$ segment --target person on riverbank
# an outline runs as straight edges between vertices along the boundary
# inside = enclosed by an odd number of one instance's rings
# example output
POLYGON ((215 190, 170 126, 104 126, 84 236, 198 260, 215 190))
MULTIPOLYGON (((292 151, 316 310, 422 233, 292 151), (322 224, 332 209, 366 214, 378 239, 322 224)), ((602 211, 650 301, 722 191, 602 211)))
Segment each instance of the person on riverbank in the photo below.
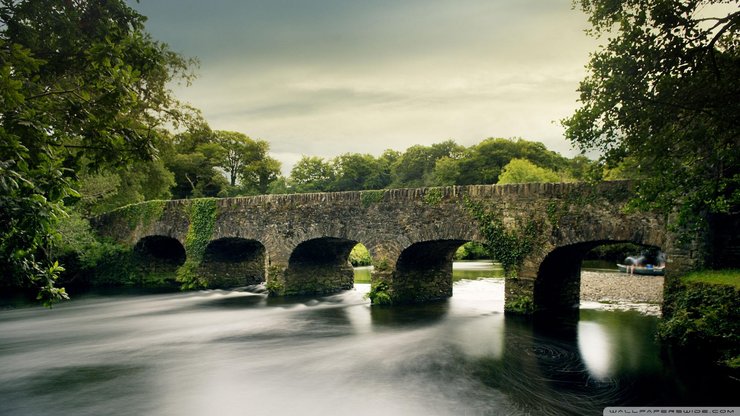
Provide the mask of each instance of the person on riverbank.
POLYGON ((645 260, 645 256, 643 255, 639 255, 641 256, 629 256, 625 258, 624 263, 627 267, 628 273, 632 276, 636 267, 642 266, 645 260))

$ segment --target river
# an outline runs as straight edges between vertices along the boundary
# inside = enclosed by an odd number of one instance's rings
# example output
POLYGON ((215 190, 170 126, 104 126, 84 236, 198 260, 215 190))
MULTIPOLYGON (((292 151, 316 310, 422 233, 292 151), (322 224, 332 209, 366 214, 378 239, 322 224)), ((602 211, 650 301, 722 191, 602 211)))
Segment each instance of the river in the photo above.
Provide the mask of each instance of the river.
POLYGON ((605 406, 632 405, 728 405, 732 399, 730 381, 702 367, 698 369, 662 353, 654 338, 657 318, 634 311, 602 310, 596 305, 582 307, 578 321, 535 321, 503 315, 503 279, 487 265, 474 263, 455 268, 454 296, 448 301, 425 305, 386 308, 372 307, 364 297, 370 285, 359 282, 354 290, 331 296, 277 300, 246 291, 210 291, 138 295, 82 295, 51 310, 31 307, 0 311, 0 415, 411 415, 600 415, 605 406))

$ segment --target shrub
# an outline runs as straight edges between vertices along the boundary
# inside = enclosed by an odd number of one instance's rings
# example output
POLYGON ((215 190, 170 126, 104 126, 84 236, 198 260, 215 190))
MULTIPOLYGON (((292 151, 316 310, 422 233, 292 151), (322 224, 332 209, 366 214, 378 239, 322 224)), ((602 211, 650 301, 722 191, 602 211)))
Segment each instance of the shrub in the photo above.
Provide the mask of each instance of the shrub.
POLYGON ((372 263, 372 259, 369 252, 365 246, 362 243, 355 245, 350 253, 349 258, 350 263, 355 267, 366 266, 370 266, 372 263))
POLYGON ((684 278, 674 292, 667 297, 664 309, 671 312, 660 324, 658 330, 658 337, 666 342, 691 351, 700 351, 703 356, 712 361, 719 361, 729 365, 740 363, 740 291, 735 285, 696 282, 697 273, 684 278))
POLYGON ((371 303, 375 305, 387 305, 392 303, 392 298, 389 291, 390 288, 387 282, 383 281, 378 281, 371 283, 371 288, 369 292, 364 296, 370 299, 371 303))

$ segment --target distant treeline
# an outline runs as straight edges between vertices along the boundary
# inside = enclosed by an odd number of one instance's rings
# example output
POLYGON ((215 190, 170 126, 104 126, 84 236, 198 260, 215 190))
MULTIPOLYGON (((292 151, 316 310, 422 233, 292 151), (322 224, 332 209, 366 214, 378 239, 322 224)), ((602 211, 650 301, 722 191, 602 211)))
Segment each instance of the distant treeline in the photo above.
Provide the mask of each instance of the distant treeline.
POLYGON ((269 144, 265 141, 252 139, 240 132, 214 131, 204 127, 176 135, 162 135, 156 145, 159 157, 152 161, 139 162, 127 168, 81 173, 80 200, 76 205, 85 214, 94 215, 128 204, 150 199, 174 199, 284 193, 327 192, 412 187, 530 182, 582 181, 600 170, 594 162, 583 156, 568 158, 546 148, 542 143, 519 139, 490 138, 468 148, 450 140, 428 146, 416 145, 403 151, 387 150, 378 156, 368 154, 348 153, 329 159, 313 156, 303 156, 292 169, 288 177, 281 176, 281 163, 269 155, 269 144))
POLYGON ((518 139, 489 138, 473 146, 465 147, 450 140, 428 146, 415 145, 403 152, 388 150, 378 157, 367 154, 347 153, 328 160, 313 156, 304 156, 293 168, 288 178, 278 178, 272 190, 278 192, 315 192, 360 190, 411 187, 527 182, 547 182, 584 180, 595 165, 583 155, 570 159, 548 149, 541 143, 518 139))

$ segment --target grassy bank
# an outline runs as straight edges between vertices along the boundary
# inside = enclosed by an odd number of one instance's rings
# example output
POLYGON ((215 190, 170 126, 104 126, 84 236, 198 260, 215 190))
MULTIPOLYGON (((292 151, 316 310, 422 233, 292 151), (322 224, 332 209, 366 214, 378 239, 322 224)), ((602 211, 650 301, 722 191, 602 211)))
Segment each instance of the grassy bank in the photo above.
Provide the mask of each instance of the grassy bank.
POLYGON ((683 277, 682 280, 685 283, 703 283, 715 285, 721 285, 732 286, 736 289, 740 290, 740 269, 725 269, 723 270, 706 270, 693 272, 683 277))

